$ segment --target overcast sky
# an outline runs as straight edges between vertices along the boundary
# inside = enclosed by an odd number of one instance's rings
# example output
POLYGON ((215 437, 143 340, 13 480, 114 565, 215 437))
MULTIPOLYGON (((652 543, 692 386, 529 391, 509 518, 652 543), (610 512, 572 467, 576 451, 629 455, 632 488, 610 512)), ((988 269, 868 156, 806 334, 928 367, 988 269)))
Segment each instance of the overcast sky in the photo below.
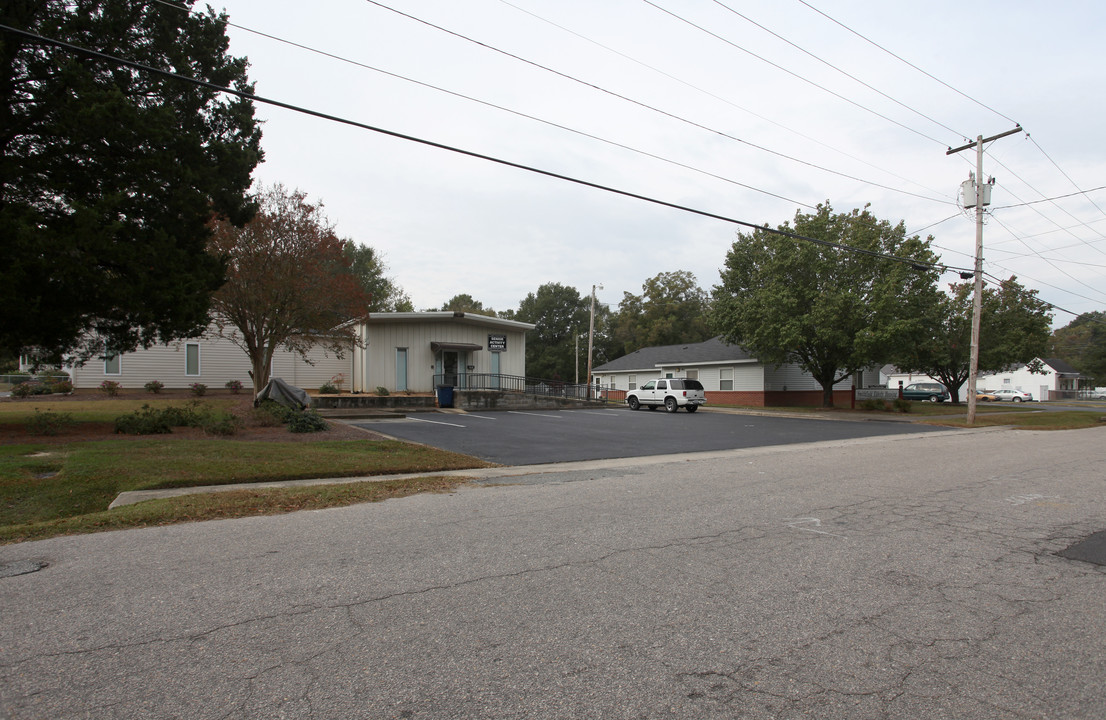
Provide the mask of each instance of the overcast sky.
MULTIPOLYGON (((232 54, 248 56, 257 94, 357 122, 720 215, 774 227, 827 199, 838 213, 870 203, 875 216, 904 224, 909 233, 931 234, 944 264, 972 268, 975 218, 958 207, 958 187, 975 165, 974 150, 948 156, 946 149, 1022 126, 1025 131, 988 144, 983 172, 996 178, 992 212, 985 229, 985 270, 1002 279, 1013 274, 1051 303, 1076 313, 1104 310, 1106 295, 1106 139, 1103 134, 1106 4, 1099 2, 881 2, 833 0, 387 0, 227 0, 213 5, 229 14, 232 54)), ((659 272, 687 270, 710 291, 739 226, 267 105, 259 105, 266 159, 254 175, 263 183, 281 182, 323 201, 340 234, 381 251, 392 275, 420 310, 437 308, 454 295, 465 292, 496 310, 510 309, 545 282, 568 284, 613 306, 659 272)), ((1057 311, 1054 325, 1066 325, 1074 315, 1057 311)))

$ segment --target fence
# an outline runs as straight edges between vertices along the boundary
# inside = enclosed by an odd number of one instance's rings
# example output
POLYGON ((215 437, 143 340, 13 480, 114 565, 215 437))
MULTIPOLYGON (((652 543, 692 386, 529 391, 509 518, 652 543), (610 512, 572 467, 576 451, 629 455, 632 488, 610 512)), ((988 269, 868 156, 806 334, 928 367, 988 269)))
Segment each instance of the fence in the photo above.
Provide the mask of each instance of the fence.
POLYGON ((62 380, 70 380, 69 375, 62 371, 52 371, 38 375, 33 375, 22 373, 4 375, 0 375, 0 392, 6 392, 11 390, 15 386, 23 383, 35 381, 47 384, 55 383, 62 380))
POLYGON ((521 393, 542 396, 613 402, 621 402, 625 400, 626 390, 615 390, 598 386, 590 386, 585 383, 568 383, 556 380, 548 380, 509 375, 489 373, 469 373, 465 374, 438 374, 433 377, 435 386, 449 386, 459 390, 490 390, 521 393))

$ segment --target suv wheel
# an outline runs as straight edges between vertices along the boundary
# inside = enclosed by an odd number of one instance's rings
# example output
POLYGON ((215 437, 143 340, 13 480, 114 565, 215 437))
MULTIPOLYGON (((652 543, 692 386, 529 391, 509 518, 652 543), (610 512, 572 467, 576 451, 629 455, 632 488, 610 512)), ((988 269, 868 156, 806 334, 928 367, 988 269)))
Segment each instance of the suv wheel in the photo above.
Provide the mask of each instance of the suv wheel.
POLYGON ((938 402, 939 398, 935 395, 931 395, 926 399, 930 402, 934 403, 938 402))
POLYGON ((631 410, 636 411, 640 409, 640 403, 636 396, 632 396, 628 399, 627 404, 631 410))
POLYGON ((668 413, 674 413, 678 411, 678 405, 676 399, 672 397, 668 397, 665 401, 665 407, 668 413))

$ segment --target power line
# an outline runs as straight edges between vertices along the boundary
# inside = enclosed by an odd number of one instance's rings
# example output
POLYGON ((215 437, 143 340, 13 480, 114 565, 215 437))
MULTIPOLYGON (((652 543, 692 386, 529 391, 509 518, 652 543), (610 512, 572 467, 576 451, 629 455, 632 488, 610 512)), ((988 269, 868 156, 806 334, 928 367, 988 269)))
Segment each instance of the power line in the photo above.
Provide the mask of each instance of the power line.
POLYGON ((941 122, 906 104, 850 73, 822 58, 725 4, 719 0, 713 0, 714 3, 761 29, 810 57, 878 94, 905 109, 957 135, 963 136, 964 133, 957 131, 941 122))
POLYGON ((723 103, 803 139, 816 144, 838 154, 903 181, 939 195, 940 191, 922 185, 916 181, 879 166, 758 113, 733 101, 665 71, 542 16, 526 8, 521 7, 507 0, 498 0, 503 4, 540 21, 613 54, 723 103))
POLYGON ((236 89, 128 60, 27 31, 0 24, 1 30, 56 47, 69 52, 125 66, 129 68, 170 78, 251 101, 270 105, 326 120, 470 157, 646 202, 748 228, 849 252, 906 264, 923 271, 958 272, 965 270, 941 264, 901 257, 789 232, 678 204, 527 165, 390 130, 236 89))
MULTIPOLYGON (((1089 193, 1106 189, 1106 185, 1084 190, 1078 190, 1073 193, 1045 198, 1037 200, 1002 206, 993 206, 991 211, 996 210, 1024 207, 1045 202, 1051 202, 1072 197, 1079 195, 1085 196, 1089 193)), ((992 154, 991 157, 999 162, 992 154)), ((1087 224, 1080 222, 1080 226, 1087 224)), ((1087 199, 1093 203, 1089 197, 1087 199)), ((1096 209, 1099 206, 1095 205, 1096 209)))
MULTIPOLYGON (((676 166, 756 192, 807 208, 814 209, 815 205, 794 199, 760 188, 657 154, 520 111, 383 69, 247 27, 227 21, 228 26, 328 58, 371 71, 504 112, 648 157, 676 166)), ((178 11, 195 14, 200 14, 188 8, 173 4, 167 0, 150 0, 178 11)))
POLYGON ((384 4, 375 0, 364 0, 370 4, 452 36, 550 73, 562 78, 619 99, 655 113, 784 159, 844 178, 890 191, 944 204, 952 204, 947 200, 930 197, 857 177, 782 153, 670 112, 565 73, 428 21, 384 4))
POLYGON ((942 80, 863 35, 818 9, 805 0, 797 0, 802 4, 854 35, 947 88, 985 109, 1013 123, 1018 124, 1015 120, 980 101, 970 96, 942 80))
POLYGON ((846 97, 761 56, 710 30, 658 5, 651 0, 641 0, 647 4, 666 14, 751 56, 803 82, 813 86, 856 107, 917 135, 940 145, 946 144, 916 129, 910 127, 846 97))
MULTIPOLYGON (((1077 283, 1095 292, 1106 295, 1104 292, 1083 282, 1066 271, 1058 267, 1049 259, 1045 257, 1031 247, 1023 241, 1021 242, 1026 248, 1036 256, 1045 262, 1051 267, 1077 283)), ((996 216, 990 216, 1012 235, 1016 237, 1016 234, 1000 220, 996 216)))
MULTIPOLYGON (((993 153, 989 153, 992 160, 1036 193, 1043 196, 1043 194, 995 157, 993 153)), ((1061 229, 1061 226, 1056 221, 1044 214, 1041 210, 1030 204, 1022 202, 1026 205, 1043 219, 1061 229)), ((1096 247, 1090 242, 1078 237, 1075 233, 1068 230, 1068 234, 1085 245, 1106 255, 1106 251, 1096 247)), ((1094 232, 1086 223, 1077 218, 1065 209, 1060 207, 1053 202, 1052 204, 1086 228, 1094 232)), ((1007 188, 1008 192, 1021 202, 1021 199, 1011 190, 1007 188)))
MULTIPOLYGON (((1079 186, 1074 181, 1036 141, 1031 135, 1027 134, 1027 137, 1066 179, 1078 190, 1079 186)), ((1088 201, 1106 217, 1106 211, 1095 203, 1091 198, 1087 197, 1088 201)), ((1086 191, 1079 191, 1079 194, 1086 195, 1086 191)))

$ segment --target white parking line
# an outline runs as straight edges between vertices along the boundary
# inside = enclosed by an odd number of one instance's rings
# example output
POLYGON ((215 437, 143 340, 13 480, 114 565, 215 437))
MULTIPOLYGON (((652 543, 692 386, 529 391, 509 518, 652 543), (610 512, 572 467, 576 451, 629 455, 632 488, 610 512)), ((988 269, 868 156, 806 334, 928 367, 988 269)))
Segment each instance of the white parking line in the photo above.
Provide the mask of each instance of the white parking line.
POLYGON ((489 416, 473 415, 475 414, 466 413, 465 416, 467 418, 473 418, 485 420, 495 420, 499 418, 489 416))
POLYGON ((508 413, 513 414, 519 414, 533 416, 545 417, 558 419, 562 419, 562 416, 558 415, 550 415, 538 413, 517 411, 507 411, 508 413))
POLYGON ((577 414, 589 414, 612 417, 622 414, 615 411, 599 411, 577 410, 567 410, 562 412, 577 414))
POLYGON ((421 422, 451 426, 460 428, 464 428, 467 426, 458 424, 424 419, 420 418, 410 417, 407 419, 411 420, 421 422))

